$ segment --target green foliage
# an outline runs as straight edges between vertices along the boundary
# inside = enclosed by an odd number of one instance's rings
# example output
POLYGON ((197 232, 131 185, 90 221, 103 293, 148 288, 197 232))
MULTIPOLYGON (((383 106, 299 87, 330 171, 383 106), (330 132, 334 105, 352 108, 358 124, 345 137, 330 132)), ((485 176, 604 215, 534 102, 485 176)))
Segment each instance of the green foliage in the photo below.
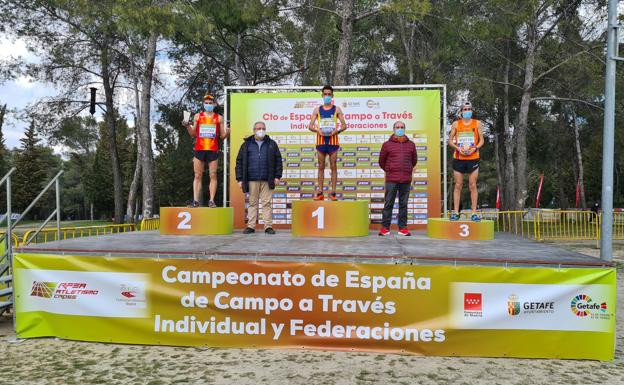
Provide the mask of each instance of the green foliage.
MULTIPOLYGON (((60 159, 54 155, 51 149, 40 144, 41 139, 37 135, 35 124, 31 123, 25 134, 24 138, 20 139, 21 146, 16 152, 14 156, 14 164, 16 170, 12 178, 13 203, 15 212, 21 212, 26 209, 47 183, 58 171, 61 165, 60 159)), ((34 208, 30 213, 30 217, 39 218, 46 216, 54 210, 54 189, 51 189, 34 208)))

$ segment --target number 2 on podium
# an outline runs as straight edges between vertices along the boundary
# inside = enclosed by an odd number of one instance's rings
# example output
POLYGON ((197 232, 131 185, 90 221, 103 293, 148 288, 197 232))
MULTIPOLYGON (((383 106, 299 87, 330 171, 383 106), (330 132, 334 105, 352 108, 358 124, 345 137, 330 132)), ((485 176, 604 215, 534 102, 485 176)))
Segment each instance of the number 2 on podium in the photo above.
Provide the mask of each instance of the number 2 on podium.
POLYGON ((178 223, 177 229, 182 230, 189 230, 191 229, 191 225, 189 223, 191 219, 191 215, 189 212, 183 211, 178 213, 178 218, 182 219, 179 224, 178 223))
POLYGON ((324 229, 324 207, 320 206, 322 207, 318 207, 313 213, 312 211, 312 218, 317 217, 317 229, 324 229))

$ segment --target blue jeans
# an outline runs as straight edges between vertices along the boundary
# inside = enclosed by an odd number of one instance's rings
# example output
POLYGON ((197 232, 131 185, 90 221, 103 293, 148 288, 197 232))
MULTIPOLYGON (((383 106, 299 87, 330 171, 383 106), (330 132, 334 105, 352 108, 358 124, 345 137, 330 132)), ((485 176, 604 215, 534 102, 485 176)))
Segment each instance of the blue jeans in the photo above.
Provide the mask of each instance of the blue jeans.
POLYGON ((382 224, 384 228, 389 229, 391 224, 392 216, 392 212, 397 193, 399 197, 399 206, 398 225, 400 229, 407 227, 408 202, 411 183, 400 183, 386 182, 385 187, 385 202, 383 211, 382 224))

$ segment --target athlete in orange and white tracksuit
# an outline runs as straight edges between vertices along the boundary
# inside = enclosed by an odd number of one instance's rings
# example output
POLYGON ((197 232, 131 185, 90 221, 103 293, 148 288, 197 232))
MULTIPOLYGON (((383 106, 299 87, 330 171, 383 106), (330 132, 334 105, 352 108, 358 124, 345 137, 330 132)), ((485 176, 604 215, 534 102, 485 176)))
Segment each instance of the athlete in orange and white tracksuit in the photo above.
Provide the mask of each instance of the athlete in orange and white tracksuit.
POLYGON ((453 211, 450 220, 459 220, 459 206, 464 174, 469 174, 469 188, 470 190, 472 211, 471 220, 475 221, 479 221, 480 219, 476 212, 477 208, 478 193, 477 188, 477 181, 479 170, 479 162, 480 158, 479 149, 484 145, 484 137, 482 131, 482 123, 478 120, 472 118, 472 106, 470 102, 465 102, 460 110, 461 118, 452 124, 448 144, 454 149, 453 158, 453 171, 455 183, 454 187, 453 204, 453 211))

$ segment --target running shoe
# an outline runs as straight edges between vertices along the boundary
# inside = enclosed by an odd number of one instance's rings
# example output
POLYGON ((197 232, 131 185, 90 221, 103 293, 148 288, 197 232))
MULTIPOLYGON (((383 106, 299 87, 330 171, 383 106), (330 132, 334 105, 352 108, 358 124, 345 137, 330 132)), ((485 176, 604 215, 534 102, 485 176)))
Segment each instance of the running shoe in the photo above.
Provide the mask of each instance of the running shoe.
POLYGON ((255 229, 248 227, 244 229, 243 234, 250 234, 255 232, 255 229))
POLYGON ((214 201, 210 200, 212 201, 209 201, 208 206, 210 208, 216 208, 217 206, 214 201))
POLYGON ((405 228, 398 230, 398 235, 405 236, 411 236, 411 235, 410 231, 406 228, 405 228))
POLYGON ((269 227, 265 229, 265 233, 272 235, 274 235, 276 233, 274 229, 271 227, 269 227))
POLYGON ((457 213, 452 213, 450 217, 450 221, 458 221, 460 218, 459 214, 457 213))
POLYGON ((188 208, 194 208, 199 207, 199 202, 194 200, 190 201, 187 205, 188 208))
POLYGON ((313 200, 317 201, 321 201, 324 200, 324 196, 322 192, 318 192, 320 193, 317 193, 313 199, 313 200))
POLYGON ((378 235, 381 236, 386 236, 390 235, 390 231, 387 229, 383 227, 380 230, 378 235))
POLYGON ((337 201, 338 199, 335 192, 332 192, 330 195, 330 200, 333 201, 337 201))
POLYGON ((480 222, 481 220, 481 219, 478 215, 477 213, 473 213, 471 216, 471 221, 476 222, 480 222))

